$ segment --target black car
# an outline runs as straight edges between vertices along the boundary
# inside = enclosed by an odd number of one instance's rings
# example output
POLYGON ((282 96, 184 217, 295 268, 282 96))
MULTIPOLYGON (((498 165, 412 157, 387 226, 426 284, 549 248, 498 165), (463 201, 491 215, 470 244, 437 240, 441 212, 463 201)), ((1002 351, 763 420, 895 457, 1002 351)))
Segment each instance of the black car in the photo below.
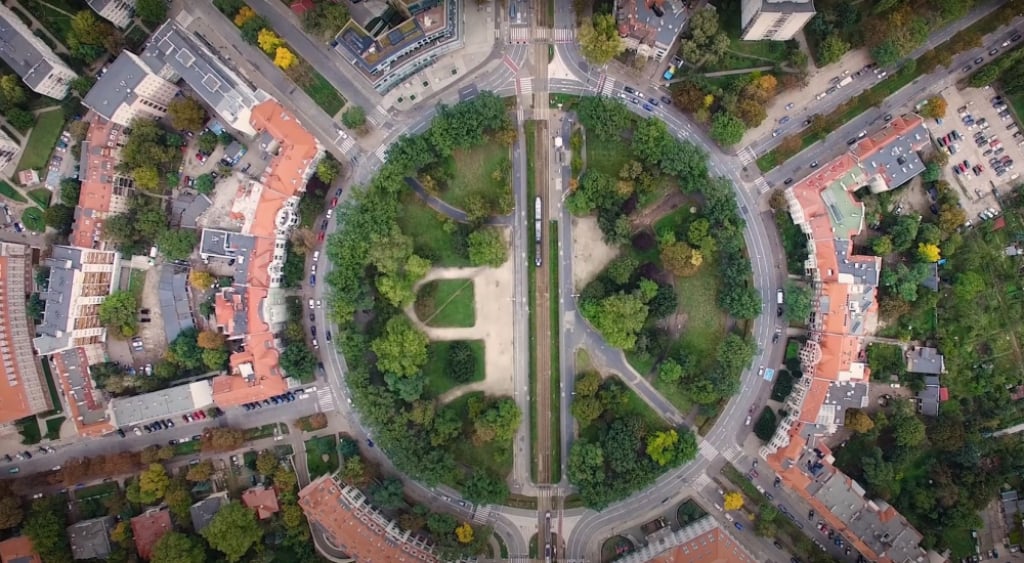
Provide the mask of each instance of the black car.
POLYGON ((328 220, 326 218, 322 223, 321 225, 321 229, 324 230, 327 228, 328 224, 328 220))
POLYGON ((885 122, 888 122, 892 120, 893 119, 893 115, 891 113, 887 113, 883 118, 885 122))
POLYGON ((173 446, 177 445, 178 444, 178 440, 176 439, 172 439, 168 441, 168 445, 173 446))
POLYGON ((27 450, 23 452, 22 451, 22 455, 26 458, 24 459, 30 459, 32 458, 32 454, 28 451, 27 450))
POLYGON ((117 431, 117 434, 122 438, 126 437, 124 430, 119 428, 117 431))
POLYGON ((773 544, 776 548, 781 550, 783 547, 781 543, 779 541, 775 540, 773 543, 773 544))
POLYGON ((315 322, 315 314, 311 312, 310 314, 309 312, 309 318, 310 322, 315 322))
POLYGON ((631 94, 635 94, 636 92, 637 91, 633 88, 629 86, 625 86, 624 89, 625 92, 631 94))
POLYGON ((780 337, 780 334, 777 332, 773 334, 772 341, 773 343, 777 343, 780 337))
POLYGON ((315 339, 317 335, 317 330, 315 326, 311 326, 313 327, 310 327, 310 331, 313 339, 314 338, 315 339))
POLYGON ((784 185, 788 185, 792 184, 794 180, 792 179, 794 178, 790 177, 785 180, 784 181, 784 185))
POLYGON ((332 334, 330 330, 327 330, 326 333, 326 340, 327 342, 331 342, 332 340, 332 334))
POLYGON ((319 373, 324 373, 325 371, 325 367, 322 361, 320 362, 318 362, 318 370, 321 372, 319 373))
POLYGON ((857 138, 855 137, 847 140, 846 144, 850 146, 851 146, 857 142, 857 138))
POLYGON ((981 64, 984 60, 984 58, 983 57, 979 57, 974 60, 974 64, 981 64))
POLYGON ((670 105, 673 103, 672 102, 671 98, 664 96, 663 95, 660 99, 662 103, 666 105, 670 105))
POLYGON ((780 317, 782 316, 784 311, 783 309, 784 308, 780 306, 778 307, 777 308, 777 316, 780 317))

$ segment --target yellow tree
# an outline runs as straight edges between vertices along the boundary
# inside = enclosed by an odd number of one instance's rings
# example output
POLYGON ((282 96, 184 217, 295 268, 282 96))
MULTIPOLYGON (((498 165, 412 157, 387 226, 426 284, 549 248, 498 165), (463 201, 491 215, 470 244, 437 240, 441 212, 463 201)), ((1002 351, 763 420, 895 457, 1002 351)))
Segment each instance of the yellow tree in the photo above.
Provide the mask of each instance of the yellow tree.
POLYGON ((940 260, 941 256, 939 247, 935 244, 919 243, 918 248, 918 254, 921 260, 928 263, 936 262, 940 260))
POLYGON ((195 288, 201 290, 206 290, 212 287, 216 281, 214 277, 210 272, 194 269, 189 274, 189 283, 195 288))
POLYGON ((459 542, 463 544, 468 544, 472 542, 474 537, 473 529, 469 523, 464 523, 455 528, 455 533, 459 542))
POLYGON ((297 62, 297 58, 290 50, 285 47, 277 47, 274 59, 275 65, 283 70, 286 70, 292 67, 297 62))
POLYGON ((870 417, 863 411, 859 409, 851 409, 846 409, 844 426, 858 433, 864 433, 869 431, 874 427, 874 423, 870 417))
POLYGON ((662 466, 666 465, 674 459, 674 450, 679 438, 675 430, 671 429, 663 432, 654 432, 648 439, 646 449, 647 454, 657 463, 662 466))
POLYGON ((725 495, 724 500, 724 508, 726 511, 737 510, 743 506, 743 499, 741 494, 737 492, 730 492, 725 495))
POLYGON ((262 50, 269 55, 275 53, 279 47, 284 46, 284 41, 272 30, 264 28, 259 31, 257 37, 257 43, 262 50))
POLYGON ((234 19, 235 26, 241 27, 249 20, 256 16, 256 14, 251 8, 247 6, 243 6, 236 15, 234 19))
POLYGON ((200 332, 197 337, 197 344, 200 348, 212 350, 222 350, 226 341, 226 336, 217 332, 208 330, 200 332))
POLYGON ((948 102, 940 95, 935 95, 928 99, 926 104, 920 113, 924 116, 931 118, 942 118, 946 115, 948 102))

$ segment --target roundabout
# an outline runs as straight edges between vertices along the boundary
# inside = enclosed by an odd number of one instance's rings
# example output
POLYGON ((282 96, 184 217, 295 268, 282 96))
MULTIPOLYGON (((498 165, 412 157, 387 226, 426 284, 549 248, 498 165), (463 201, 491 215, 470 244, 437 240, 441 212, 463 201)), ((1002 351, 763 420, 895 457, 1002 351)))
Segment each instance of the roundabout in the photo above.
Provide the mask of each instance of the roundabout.
MULTIPOLYGON (((552 523, 566 539, 564 551, 556 553, 558 559, 582 561, 600 560, 604 539, 618 533, 665 502, 678 502, 709 482, 708 474, 740 456, 749 405, 756 403, 767 388, 757 375, 757 365, 768 365, 782 354, 770 344, 777 322, 770 310, 750 322, 750 335, 757 347, 753 362, 743 372, 738 391, 727 403, 710 431, 699 442, 695 459, 658 477, 651 486, 599 511, 569 507, 554 514, 552 523)), ((686 417, 661 396, 646 379, 637 375, 620 351, 606 345, 578 310, 572 285, 572 252, 560 252, 558 297, 560 306, 561 386, 561 471, 552 478, 554 485, 532 484, 529 409, 525 408, 514 441, 514 464, 509 480, 512 494, 543 499, 563 499, 554 505, 555 509, 574 491, 566 479, 565 466, 572 440, 571 396, 563 390, 572 387, 575 371, 573 350, 584 347, 595 361, 620 374, 628 387, 667 420, 680 424, 686 417)), ((752 267, 753 284, 763 303, 771 303, 782 282, 784 260, 770 217, 759 205, 760 192, 741 178, 742 167, 739 158, 722 152, 706 135, 670 106, 659 106, 651 112, 626 104, 636 115, 660 119, 675 138, 692 143, 705 152, 709 175, 725 177, 733 187, 737 207, 744 222, 743 237, 752 267)), ((512 146, 512 187, 516 205, 512 217, 512 256, 517 272, 513 299, 516 340, 514 385, 519 405, 528 405, 527 376, 519 341, 526 331, 525 271, 535 266, 522 260, 527 250, 526 227, 533 214, 525 194, 528 155, 524 141, 523 120, 530 118, 550 119, 548 108, 529 109, 529 96, 521 94, 517 118, 518 140, 512 146)), ((519 560, 529 557, 529 540, 543 521, 543 512, 494 505, 476 506, 460 500, 455 490, 445 485, 425 486, 410 478, 412 497, 454 513, 467 521, 492 526, 507 547, 510 559, 519 560)), ((626 83, 586 63, 572 43, 555 44, 553 67, 559 67, 559 77, 544 80, 551 94, 618 96, 626 83)), ((493 65, 463 79, 476 93, 489 90, 500 96, 514 96, 520 89, 522 76, 509 78, 507 65, 493 65)), ((340 405, 350 401, 346 359, 333 347, 323 353, 329 380, 340 405)), ((389 133, 383 144, 390 147, 404 136, 425 132, 438 111, 432 107, 404 115, 404 123, 389 133)), ((374 155, 366 154, 357 158, 351 174, 353 184, 367 184, 384 163, 374 155)), ((556 205, 551 218, 559 220, 558 245, 562 249, 572 249, 571 217, 564 205, 556 205)), ((511 57, 523 74, 529 66, 530 49, 509 45, 503 56, 511 57)), ((360 423, 361 415, 352 410, 345 414, 364 442, 372 433, 360 423)), ((385 467, 393 467, 386 453, 375 447, 369 453, 385 467)), ((453 103, 463 99, 451 88, 440 103, 453 103)), ((330 290, 322 285, 315 288, 316 298, 327 298, 330 290)), ((555 24, 562 18, 571 18, 571 14, 558 12, 555 24)), ((328 230, 332 232, 339 227, 333 219, 328 230)), ((535 67, 548 67, 546 58, 535 67)))

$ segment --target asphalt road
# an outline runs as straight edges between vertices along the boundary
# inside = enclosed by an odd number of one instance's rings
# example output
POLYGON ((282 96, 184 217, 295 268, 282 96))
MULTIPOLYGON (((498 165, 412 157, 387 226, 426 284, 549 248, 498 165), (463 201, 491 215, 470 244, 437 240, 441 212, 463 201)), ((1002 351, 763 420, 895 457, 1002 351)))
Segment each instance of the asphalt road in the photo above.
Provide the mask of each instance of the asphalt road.
MULTIPOLYGON (((874 73, 869 71, 859 78, 855 78, 852 84, 842 88, 820 100, 814 97, 820 92, 808 92, 806 104, 801 108, 789 114, 793 117, 789 123, 775 127, 781 133, 777 138, 768 134, 752 142, 748 146, 758 156, 765 154, 780 143, 786 136, 799 131, 803 128, 802 122, 811 116, 817 114, 825 115, 846 101, 858 95, 881 81, 874 73)), ((977 6, 965 15, 930 36, 927 42, 909 55, 907 59, 914 59, 936 46, 942 44, 958 32, 974 23, 1000 6, 1001 2, 988 2, 977 6)), ((950 68, 958 69, 963 65, 953 64, 950 68)), ((966 60, 973 60, 976 55, 966 60)), ((891 74, 895 69, 889 68, 891 74)))
POLYGON ((892 95, 879 108, 871 108, 829 134, 825 138, 764 175, 770 185, 782 186, 786 178, 797 178, 808 173, 810 163, 815 161, 823 163, 849 150, 848 141, 856 137, 860 131, 876 129, 884 123, 884 114, 912 110, 917 103, 967 77, 971 73, 962 73, 964 66, 981 56, 988 62, 993 58, 987 54, 991 48, 1000 47, 999 56, 1005 51, 1000 46, 1016 26, 1020 25, 1022 18, 1017 18, 983 38, 982 46, 954 57, 949 66, 920 77, 892 95))

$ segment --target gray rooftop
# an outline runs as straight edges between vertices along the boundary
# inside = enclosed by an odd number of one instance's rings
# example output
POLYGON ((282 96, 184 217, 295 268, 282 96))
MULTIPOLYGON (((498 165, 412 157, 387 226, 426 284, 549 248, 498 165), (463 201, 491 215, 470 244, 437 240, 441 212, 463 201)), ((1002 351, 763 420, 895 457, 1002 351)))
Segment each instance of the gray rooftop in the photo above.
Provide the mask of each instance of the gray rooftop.
POLYGON ((882 177, 889 190, 900 186, 924 171, 924 165, 917 153, 915 147, 920 147, 923 142, 927 142, 929 138, 929 133, 923 122, 905 134, 897 137, 885 145, 881 146, 877 151, 861 160, 860 164, 869 177, 882 177))
POLYGON ((170 222, 172 227, 196 229, 198 225, 198 218, 210 208, 212 203, 209 197, 203 194, 183 193, 172 200, 172 208, 170 222))
POLYGON ((213 494, 207 498, 197 502, 190 507, 190 512, 193 528, 197 533, 202 531, 210 522, 223 505, 228 503, 227 492, 213 494))
POLYGON ((762 0, 759 12, 780 13, 792 14, 793 13, 804 13, 809 12, 813 13, 815 11, 811 0, 762 0))
POLYGON ((187 269, 174 267, 173 265, 166 264, 161 267, 158 289, 160 308, 163 320, 166 339, 169 342, 174 340, 180 332, 194 327, 187 286, 187 269))
POLYGON ((39 354, 44 355, 66 348, 70 335, 67 331, 71 304, 75 271, 81 268, 82 251, 76 248, 67 246, 54 246, 50 257, 43 262, 43 266, 50 267, 50 273, 47 291, 40 293, 40 297, 46 304, 42 323, 36 326, 37 335, 34 344, 39 354))
POLYGON ((78 348, 74 348, 60 352, 64 367, 67 371, 63 374, 72 390, 72 396, 65 399, 69 401, 73 400, 78 407, 79 414, 82 418, 82 425, 90 425, 107 420, 106 403, 101 392, 92 393, 91 378, 87 382, 88 368, 83 357, 78 348))
POLYGON ((858 483, 839 471, 833 471, 819 481, 820 487, 812 483, 808 490, 848 527, 841 534, 848 539, 854 536, 861 539, 877 554, 882 555, 895 561, 913 561, 924 554, 919 545, 923 536, 901 515, 897 514, 886 515, 883 522, 882 512, 892 509, 882 501, 870 501, 864 497, 865 491, 858 483))
POLYGON ((246 82, 232 70, 230 64, 223 61, 206 45, 204 39, 185 30, 172 20, 167 22, 155 31, 147 43, 141 56, 142 60, 161 77, 171 82, 176 82, 181 79, 225 120, 236 129, 241 125, 248 127, 248 112, 254 106, 267 99, 267 95, 246 82))
POLYGON ((113 399, 111 405, 114 422, 118 427, 125 427, 151 420, 169 418, 178 414, 205 407, 212 403, 212 388, 209 381, 198 381, 140 395, 113 399))
POLYGON ((79 522, 68 527, 67 534, 69 538, 74 559, 106 559, 111 551, 109 534, 114 524, 113 516, 108 516, 79 522))
POLYGON ((0 5, 0 56, 30 87, 35 88, 49 75, 52 66, 46 57, 57 57, 52 51, 36 37, 30 33, 26 36, 21 33, 26 29, 24 25, 15 13, 5 6, 0 5))
MULTIPOLYGON (((96 112, 109 121, 122 104, 131 104, 139 96, 135 93, 138 87, 145 79, 149 72, 138 57, 127 51, 123 51, 107 69, 85 96, 83 104, 96 112)), ((97 11, 101 9, 94 7, 97 11)))
POLYGON ((868 392, 870 387, 865 383, 841 382, 833 382, 829 387, 821 409, 818 416, 818 421, 824 424, 823 417, 829 417, 828 424, 843 425, 845 418, 845 411, 850 408, 862 409, 868 406, 869 402, 868 392))
POLYGON ((878 285, 880 273, 875 260, 849 260, 850 244, 849 240, 837 240, 835 244, 839 273, 853 276, 857 281, 857 283, 874 287, 878 285))
POLYGON ((917 393, 917 399, 919 400, 921 413, 924 415, 933 417, 938 416, 939 412, 940 397, 939 396, 940 391, 939 387, 926 386, 925 388, 917 393))
POLYGON ((248 334, 247 292, 231 287, 223 289, 223 297, 230 303, 234 303, 236 298, 241 302, 241 306, 233 310, 233 321, 234 325, 227 336, 242 336, 248 334))
POLYGON ((234 273, 233 277, 235 285, 246 285, 248 281, 248 264, 245 259, 251 256, 255 245, 254 237, 233 232, 216 229, 203 229, 199 246, 200 254, 203 259, 218 259, 228 261, 234 260, 233 269, 234 273))
POLYGON ((941 375, 944 371, 944 359, 937 349, 928 347, 913 347, 907 355, 907 371, 913 373, 917 373, 933 375, 941 375))

